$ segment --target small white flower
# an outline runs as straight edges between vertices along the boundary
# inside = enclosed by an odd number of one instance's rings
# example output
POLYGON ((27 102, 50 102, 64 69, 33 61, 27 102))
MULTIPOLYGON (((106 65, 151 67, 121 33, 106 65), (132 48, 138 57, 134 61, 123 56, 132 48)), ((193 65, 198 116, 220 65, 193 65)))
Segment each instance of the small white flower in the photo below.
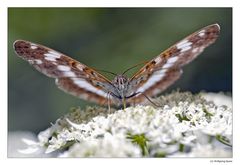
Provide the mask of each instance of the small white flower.
POLYGON ((48 157, 52 155, 48 155, 44 154, 45 148, 41 146, 38 140, 37 141, 37 137, 34 133, 23 131, 17 131, 13 132, 9 132, 8 135, 8 157, 48 157))
POLYGON ((141 157, 141 150, 136 146, 131 143, 126 141, 125 139, 121 139, 113 137, 110 133, 106 133, 103 139, 94 139, 73 145, 70 149, 61 155, 59 156, 62 157, 141 157))

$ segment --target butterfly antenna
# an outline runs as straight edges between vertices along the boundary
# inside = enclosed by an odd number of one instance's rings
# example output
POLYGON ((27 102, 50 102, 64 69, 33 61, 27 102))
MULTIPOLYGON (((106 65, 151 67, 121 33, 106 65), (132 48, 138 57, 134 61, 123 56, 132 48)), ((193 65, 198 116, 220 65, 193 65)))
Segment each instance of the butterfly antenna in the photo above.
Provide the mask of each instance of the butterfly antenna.
POLYGON ((107 73, 117 76, 117 74, 109 71, 96 69, 98 71, 107 73))
POLYGON ((125 70, 122 74, 123 75, 130 70, 140 65, 145 64, 148 62, 146 61, 139 63, 125 70))

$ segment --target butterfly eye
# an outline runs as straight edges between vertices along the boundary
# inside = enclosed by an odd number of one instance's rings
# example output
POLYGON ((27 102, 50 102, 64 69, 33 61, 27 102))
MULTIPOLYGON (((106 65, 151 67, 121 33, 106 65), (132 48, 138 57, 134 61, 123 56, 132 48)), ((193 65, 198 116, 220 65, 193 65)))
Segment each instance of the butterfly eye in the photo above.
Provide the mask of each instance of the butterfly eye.
POLYGON ((124 82, 124 78, 120 78, 119 81, 120 84, 123 85, 125 81, 124 82))

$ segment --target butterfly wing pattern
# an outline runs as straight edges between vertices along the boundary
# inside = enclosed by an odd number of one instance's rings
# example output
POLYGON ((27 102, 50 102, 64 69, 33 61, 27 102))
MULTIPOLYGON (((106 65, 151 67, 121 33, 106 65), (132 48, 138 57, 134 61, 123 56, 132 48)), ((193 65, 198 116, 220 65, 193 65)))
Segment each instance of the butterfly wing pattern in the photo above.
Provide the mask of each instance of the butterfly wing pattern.
MULTIPOLYGON (((193 60, 201 53, 202 53, 205 48, 214 43, 218 36, 220 32, 220 26, 217 24, 212 24, 188 36, 171 47, 150 61, 146 64, 131 78, 130 83, 133 89, 138 93, 143 93, 148 96, 154 96, 158 94, 163 91, 177 80, 181 76, 182 72, 182 67, 193 60)), ((131 102, 136 102, 134 103, 142 102, 147 99, 143 95, 139 94, 129 100, 131 102)))
POLYGON ((103 76, 91 68, 63 54, 51 49, 41 45, 22 40, 17 40, 14 44, 14 48, 17 55, 27 61, 39 71, 48 76, 56 79, 56 83, 59 88, 66 92, 85 100, 88 100, 100 104, 104 104, 107 100, 108 95, 107 91, 111 89, 107 89, 112 87, 111 82, 103 76))
POLYGON ((122 75, 118 75, 112 82, 93 69, 61 53, 41 45, 32 43, 32 42, 21 40, 14 41, 14 48, 17 55, 28 62, 39 71, 51 78, 55 78, 57 86, 64 91, 85 100, 91 101, 100 104, 109 104, 109 100, 121 100, 122 98, 126 98, 126 102, 130 104, 145 102, 147 100, 146 95, 151 97, 155 96, 163 91, 177 80, 181 75, 182 71, 181 67, 190 62, 198 56, 205 48, 214 43, 218 36, 220 31, 220 28, 218 24, 214 24, 203 28, 180 41, 147 63, 130 79, 126 78, 122 75))

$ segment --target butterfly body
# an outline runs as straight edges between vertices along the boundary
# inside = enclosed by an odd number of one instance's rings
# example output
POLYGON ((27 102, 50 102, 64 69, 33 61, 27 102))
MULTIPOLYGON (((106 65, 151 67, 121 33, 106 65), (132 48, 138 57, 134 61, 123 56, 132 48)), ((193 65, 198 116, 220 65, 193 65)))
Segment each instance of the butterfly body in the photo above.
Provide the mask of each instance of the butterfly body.
POLYGON ((115 97, 119 98, 117 99, 127 98, 131 96, 132 94, 129 78, 125 77, 127 76, 122 75, 118 75, 113 79, 112 83, 114 87, 114 90, 112 91, 110 91, 112 96, 115 97))
POLYGON ((212 24, 201 29, 181 40, 148 62, 136 73, 130 78, 128 78, 123 74, 118 75, 111 81, 93 69, 73 59, 68 56, 47 47, 27 41, 21 40, 14 41, 14 49, 17 55, 28 62, 39 71, 51 78, 55 78, 57 86, 62 90, 73 95, 85 100, 94 102, 100 104, 105 104, 109 103, 108 100, 115 100, 110 103, 114 104, 116 99, 118 103, 125 102, 130 104, 143 103, 147 100, 146 95, 150 97, 155 96, 163 91, 177 80, 182 75, 182 67, 196 58, 208 46, 215 42, 220 32, 220 28, 218 24, 212 24))

